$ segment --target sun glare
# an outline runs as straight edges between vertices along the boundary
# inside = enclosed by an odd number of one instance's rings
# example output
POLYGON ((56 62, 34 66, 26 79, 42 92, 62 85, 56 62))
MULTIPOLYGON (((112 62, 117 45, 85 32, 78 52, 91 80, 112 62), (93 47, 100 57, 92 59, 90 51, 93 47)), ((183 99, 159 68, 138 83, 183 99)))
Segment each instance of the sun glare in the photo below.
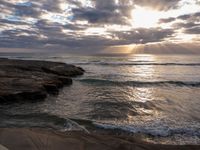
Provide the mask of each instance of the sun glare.
POLYGON ((160 18, 162 18, 163 15, 159 12, 154 10, 148 9, 144 7, 141 7, 137 6, 132 12, 132 20, 133 20, 132 24, 134 28, 142 27, 147 28, 153 27, 157 26, 157 23, 160 18))

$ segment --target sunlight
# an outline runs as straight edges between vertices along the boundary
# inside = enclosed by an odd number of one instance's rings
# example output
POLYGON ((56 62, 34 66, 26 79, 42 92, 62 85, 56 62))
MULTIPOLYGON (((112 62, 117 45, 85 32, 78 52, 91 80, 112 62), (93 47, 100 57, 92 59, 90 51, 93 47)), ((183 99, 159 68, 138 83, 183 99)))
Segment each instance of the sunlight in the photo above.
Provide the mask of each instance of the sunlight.
POLYGON ((40 16, 42 20, 43 19, 47 20, 51 22, 56 22, 62 24, 66 24, 64 23, 68 22, 67 16, 64 14, 50 12, 46 12, 44 13, 40 16))
POLYGON ((182 42, 192 41, 196 36, 197 35, 189 34, 184 34, 182 30, 178 33, 177 32, 176 39, 179 39, 176 41, 177 40, 173 40, 178 43, 179 42, 183 43, 182 42), (181 38, 181 42, 180 40, 181 38))
MULTIPOLYGON (((155 71, 155 67, 151 65, 138 65, 137 67, 133 66, 134 71, 134 75, 138 76, 137 77, 137 80, 142 81, 151 81, 153 82, 155 71)), ((156 61, 156 57, 154 55, 144 54, 135 54, 137 55, 133 55, 132 59, 129 59, 129 61, 135 62, 139 62, 144 64, 147 63, 152 63, 156 61)))
POLYGON ((157 26, 157 23, 160 18, 164 17, 164 16, 161 12, 145 8, 146 7, 142 7, 136 6, 136 7, 132 12, 132 18, 133 22, 132 24, 134 28, 142 27, 147 28, 153 27, 157 26))
POLYGON ((131 54, 132 53, 132 49, 136 46, 134 45, 122 45, 120 46, 111 46, 106 48, 101 52, 103 53, 118 54, 131 54))
POLYGON ((107 33, 105 31, 107 30, 105 28, 97 27, 92 27, 85 30, 85 35, 104 35, 107 33))

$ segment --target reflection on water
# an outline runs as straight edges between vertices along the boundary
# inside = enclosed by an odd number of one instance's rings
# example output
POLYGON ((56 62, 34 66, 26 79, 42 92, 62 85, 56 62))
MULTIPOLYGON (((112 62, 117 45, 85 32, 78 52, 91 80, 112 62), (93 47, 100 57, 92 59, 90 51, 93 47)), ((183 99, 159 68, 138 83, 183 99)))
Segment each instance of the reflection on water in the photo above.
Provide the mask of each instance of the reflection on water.
POLYGON ((151 88, 136 88, 132 90, 134 91, 133 92, 136 96, 135 100, 141 102, 145 103, 145 102, 154 100, 151 98, 155 97, 153 94, 154 90, 151 88))
MULTIPOLYGON (((110 124, 110 128, 118 127, 131 132, 142 133, 154 136, 153 140, 156 141, 158 137, 162 137, 162 142, 177 143, 200 143, 200 103, 199 99, 200 95, 200 64, 200 56, 164 56, 142 55, 136 55, 129 57, 67 57, 63 56, 54 58, 50 57, 46 58, 48 60, 61 61, 75 64, 80 66, 86 70, 86 73, 82 76, 75 78, 72 86, 63 88, 58 96, 49 96, 46 101, 32 104, 17 104, 10 106, 5 106, 0 109, 9 114, 17 114, 22 115, 30 113, 45 113, 49 115, 53 115, 64 118, 76 118, 93 120, 106 126, 105 124, 110 124), (175 65, 178 63, 182 65, 175 65), (194 84, 187 84, 189 83, 196 83, 194 84), (190 64, 195 64, 194 66, 190 64), (159 81, 158 83, 154 81, 159 81)), ((20 123, 15 116, 14 123, 20 123)), ((29 123, 33 122, 37 125, 37 121, 33 119, 29 123)), ((1 116, 1 122, 5 121, 1 116)), ((48 118, 44 122, 48 123, 48 118)))
MULTIPOLYGON (((142 104, 148 103, 148 102, 153 100, 153 90, 150 88, 145 88, 141 87, 137 88, 131 87, 127 87, 129 88, 125 91, 123 92, 125 93, 124 95, 125 99, 133 102, 133 105, 135 105, 135 103, 142 104)), ((137 67, 133 66, 126 69, 129 69, 134 70, 133 73, 138 76, 138 79, 146 80, 151 79, 155 71, 153 66, 149 65, 144 65, 137 67)), ((140 62, 144 62, 146 63, 151 62, 155 62, 156 61, 156 57, 152 55, 140 55, 135 58, 130 59, 130 61, 140 62)), ((149 115, 153 113, 153 110, 143 107, 139 106, 135 108, 138 113, 140 114, 144 114, 149 115)), ((129 121, 131 117, 133 120, 133 118, 134 117, 129 115, 129 121)), ((132 71, 127 71, 130 72, 132 71)))
MULTIPOLYGON (((143 65, 135 67, 134 64, 133 66, 125 67, 125 69, 128 69, 124 72, 128 72, 134 76, 137 76, 137 79, 135 80, 142 80, 147 79, 145 80, 151 79, 154 73, 154 71, 155 71, 153 66, 149 65, 143 65)), ((137 57, 133 56, 134 57, 128 60, 134 62, 139 63, 143 63, 154 62, 156 61, 156 57, 152 55, 137 55, 137 57)))

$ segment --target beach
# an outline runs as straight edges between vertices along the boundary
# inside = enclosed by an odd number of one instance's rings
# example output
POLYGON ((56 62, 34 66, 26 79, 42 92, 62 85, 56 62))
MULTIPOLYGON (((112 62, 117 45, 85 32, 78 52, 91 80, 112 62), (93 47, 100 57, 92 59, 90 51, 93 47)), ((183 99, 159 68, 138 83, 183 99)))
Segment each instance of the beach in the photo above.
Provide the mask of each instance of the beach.
MULTIPOLYGON (((77 102, 73 99, 75 98, 79 101, 83 100, 82 90, 87 90, 81 86, 89 84, 98 87, 109 84, 108 91, 110 86, 122 87, 120 83, 101 81, 97 79, 83 79, 88 76, 89 69, 85 67, 86 63, 72 63, 73 65, 57 61, 52 61, 8 59, 0 59, 0 107, 1 107, 0 114, 1 118, 0 129, 0 144, 10 150, 21 150, 50 149, 55 150, 59 149, 78 150, 129 150, 133 149, 140 150, 155 150, 159 149, 166 150, 194 150, 199 149, 198 138, 195 145, 193 137, 198 137, 198 128, 193 127, 191 130, 179 129, 170 131, 169 128, 159 128, 162 124, 148 128, 141 128, 126 126, 125 121, 123 125, 104 122, 99 118, 95 120, 81 117, 82 113, 77 117, 70 115, 66 116, 55 113, 47 113, 50 110, 64 114, 66 109, 70 112, 79 111, 79 107, 71 105, 67 106, 62 103, 62 109, 57 108, 60 96, 69 97, 68 101, 64 100, 64 104, 77 102), (183 141, 172 143, 168 138, 173 139, 174 134, 185 137, 183 141), (77 80, 81 80, 83 85, 77 85, 77 80), (72 98, 70 94, 75 92, 77 95, 72 98), (43 112, 45 109, 47 112, 43 112)), ((110 112, 116 109, 122 110, 118 113, 124 118, 123 113, 131 114, 125 110, 121 111, 125 108, 124 102, 119 104, 111 103, 104 104, 104 112, 101 113, 101 117, 108 115, 112 120, 112 116, 120 119, 120 117, 111 115, 110 112)), ((175 82, 168 82, 169 85, 177 84, 178 88, 199 88, 198 83, 191 83, 185 82, 181 83, 175 82)), ((155 83, 143 82, 142 85, 133 85, 136 86, 149 86, 162 87, 162 82, 155 83)), ((136 111, 133 117, 142 119, 143 115, 136 111)), ((140 106, 148 109, 155 106, 151 104, 143 103, 147 106, 140 106)), ((102 108, 96 109, 96 115, 101 110, 102 108)), ((149 120, 143 120, 148 126, 149 120)), ((93 63, 98 63, 97 61, 89 60, 93 63)), ((185 65, 178 62, 176 65, 185 65)), ((95 89, 91 90, 95 95, 95 89)), ((126 85, 131 83, 124 82, 126 85)), ((112 115, 118 115, 116 112, 112 115)), ((84 105, 80 106, 85 109, 84 105)), ((138 102, 133 105, 138 105, 138 102)), ((115 65, 113 62, 111 65, 115 65)), ((128 64, 122 64, 123 66, 128 64)), ((90 115, 93 115, 90 111, 90 115)), ((198 66, 197 62, 195 65, 198 66)))
POLYGON ((0 150, 99 150, 200 150, 200 0, 32 0, 0 0, 0 137, 0 150))
POLYGON ((89 134, 82 132, 66 132, 64 133, 52 130, 42 129, 31 129, 23 128, 19 129, 15 128, 7 129, 9 128, 0 129, 0 144, 7 148, 11 150, 39 150, 37 149, 44 150, 82 150, 199 150, 200 146, 188 145, 183 146, 169 145, 161 145, 151 144, 141 141, 141 139, 137 139, 129 136, 122 136, 94 134, 89 134))

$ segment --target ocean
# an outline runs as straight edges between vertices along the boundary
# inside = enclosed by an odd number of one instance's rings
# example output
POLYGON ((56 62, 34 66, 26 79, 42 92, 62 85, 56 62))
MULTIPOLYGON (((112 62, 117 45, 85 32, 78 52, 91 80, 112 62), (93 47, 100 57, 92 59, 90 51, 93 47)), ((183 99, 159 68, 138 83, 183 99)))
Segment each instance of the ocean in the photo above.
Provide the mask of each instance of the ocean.
POLYGON ((86 128, 90 124, 97 129, 106 130, 121 131, 135 135, 141 135, 146 141, 154 143, 171 144, 200 144, 200 56, 190 55, 147 55, 141 54, 125 56, 76 56, 64 54, 32 54, 28 53, 24 54, 0 54, 0 57, 8 58, 32 60, 43 60, 61 62, 73 64, 81 67, 86 71, 84 75, 73 78, 73 85, 62 88, 58 95, 50 95, 43 101, 32 103, 18 103, 6 105, 0 105, 0 127, 32 127, 51 128, 64 131, 75 130, 82 130, 89 132, 86 128))

